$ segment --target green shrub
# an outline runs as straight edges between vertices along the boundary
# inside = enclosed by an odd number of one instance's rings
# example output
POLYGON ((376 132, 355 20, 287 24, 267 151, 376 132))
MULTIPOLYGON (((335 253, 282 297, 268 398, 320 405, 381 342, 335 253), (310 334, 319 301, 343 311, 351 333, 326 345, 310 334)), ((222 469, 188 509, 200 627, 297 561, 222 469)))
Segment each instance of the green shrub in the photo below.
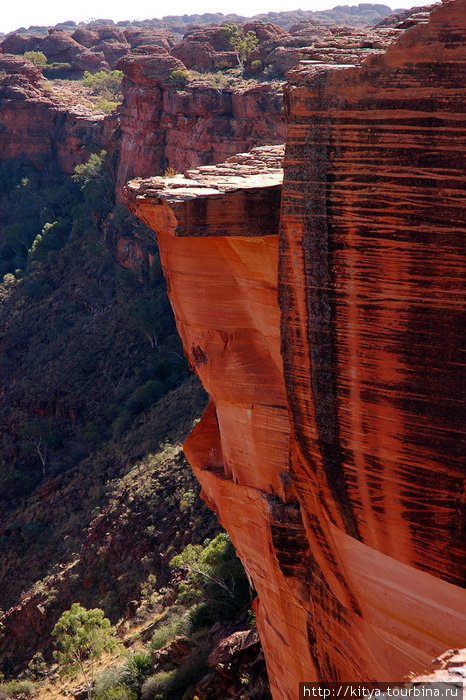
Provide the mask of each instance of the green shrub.
POLYGON ((190 544, 178 555, 171 559, 170 566, 185 569, 189 577, 190 588, 180 584, 179 591, 180 601, 187 600, 187 596, 192 592, 197 591, 202 593, 203 602, 195 606, 190 613, 191 624, 194 630, 213 624, 217 619, 227 619, 235 616, 236 612, 248 601, 249 591, 249 585, 244 570, 227 533, 220 533, 215 539, 205 541, 203 545, 194 545, 190 544))
POLYGON ((5 287, 9 288, 13 287, 16 282, 16 280, 15 275, 11 273, 8 273, 3 276, 3 283, 5 287))
POLYGON ((156 650, 164 648, 178 635, 189 635, 191 631, 191 624, 189 614, 184 613, 182 614, 175 614, 170 617, 166 623, 154 632, 150 643, 151 649, 156 650))
POLYGON ((93 691, 93 696, 99 697, 109 690, 119 686, 123 686, 124 682, 125 667, 122 665, 120 666, 110 666, 100 673, 98 675, 95 680, 93 691))
POLYGON ((262 73, 263 71, 263 65, 261 61, 259 60, 255 60, 251 62, 250 67, 250 72, 254 75, 258 75, 262 73))
POLYGON ((99 692, 93 691, 92 696, 92 700, 137 700, 138 696, 137 693, 123 686, 114 686, 106 689, 106 690, 99 692))
POLYGON ((29 60, 31 62, 35 65, 39 67, 44 67, 47 63, 47 59, 44 53, 39 51, 26 51, 23 55, 25 59, 29 60))
POLYGON ((6 683, 0 684, 0 691, 3 691, 9 697, 18 698, 30 698, 35 697, 36 693, 37 693, 35 685, 32 681, 19 681, 13 680, 6 683))
POLYGON ((127 402, 127 407, 132 413, 136 414, 148 408, 160 398, 164 392, 163 384, 159 381, 155 380, 150 380, 135 390, 127 402))
POLYGON ((26 297, 37 300, 41 299, 49 295, 53 291, 51 286, 47 283, 42 283, 38 281, 34 280, 27 280, 23 285, 22 291, 26 297))
POLYGON ((109 114, 115 110, 118 105, 118 102, 109 100, 105 98, 100 98, 96 103, 93 108, 96 111, 101 111, 105 113, 105 114, 109 114))
POLYGON ((171 72, 170 78, 170 82, 177 88, 181 89, 185 87, 189 82, 189 75, 187 71, 181 69, 177 69, 171 72))
POLYGON ((153 665, 150 653, 142 652, 136 652, 130 656, 126 664, 123 669, 124 684, 131 690, 135 691, 137 693, 146 679, 150 676, 153 670, 153 665))
POLYGON ((177 672, 175 669, 174 671, 162 672, 156 674, 148 678, 144 683, 142 687, 141 700, 155 700, 158 698, 164 698, 171 689, 177 672))
POLYGON ((44 76, 49 79, 54 79, 67 77, 70 72, 72 67, 69 62, 53 62, 44 66, 42 71, 44 76))
POLYGON ((148 678, 142 686, 141 700, 158 700, 159 698, 165 700, 178 700, 182 697, 192 697, 191 693, 188 696, 185 692, 189 687, 196 683, 208 672, 209 668, 207 662, 208 650, 206 644, 202 644, 197 648, 195 648, 183 665, 175 670, 167 672, 160 672, 148 678))
POLYGON ((122 72, 118 70, 114 70, 109 72, 105 71, 99 71, 93 74, 87 71, 84 72, 83 78, 83 82, 86 87, 90 88, 93 93, 106 100, 120 102, 122 98, 121 88, 121 84, 123 76, 122 72))
POLYGON ((47 68, 50 69, 58 71, 59 70, 67 70, 71 69, 71 63, 67 62, 54 62, 47 64, 47 68))
POLYGON ((113 438, 117 439, 123 437, 130 427, 132 423, 132 417, 129 411, 125 410, 117 417, 113 423, 112 428, 112 434, 113 438))
POLYGON ((68 237, 71 227, 71 220, 67 218, 62 217, 52 222, 47 222, 43 227, 41 233, 36 236, 28 253, 28 261, 38 260, 42 262, 46 262, 48 258, 48 254, 52 251, 60 250, 66 241, 68 237))
POLYGON ((8 501, 27 496, 35 487, 37 483, 37 476, 28 472, 13 471, 11 472, 2 471, 0 474, 0 500, 4 500, 8 501))
POLYGON ((86 205, 95 212, 109 213, 113 206, 113 182, 109 168, 106 150, 101 150, 99 154, 92 153, 86 163, 77 165, 72 176, 72 180, 80 186, 86 205))

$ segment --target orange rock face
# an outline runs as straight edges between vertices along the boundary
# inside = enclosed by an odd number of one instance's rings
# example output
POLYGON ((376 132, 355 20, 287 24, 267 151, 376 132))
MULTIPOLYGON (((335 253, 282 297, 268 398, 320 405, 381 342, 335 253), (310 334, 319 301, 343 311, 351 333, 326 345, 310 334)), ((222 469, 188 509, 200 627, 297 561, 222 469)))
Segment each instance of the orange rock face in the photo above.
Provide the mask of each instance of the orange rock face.
POLYGON ((170 295, 187 356, 212 398, 208 408, 186 443, 185 451, 202 486, 203 494, 229 532, 257 592, 255 608, 274 698, 297 698, 299 681, 390 681, 423 671, 446 649, 464 646, 466 623, 462 518, 464 471, 460 463, 460 283, 460 208, 464 201, 463 143, 460 129, 464 104, 464 2, 456 1, 434 10, 428 23, 409 30, 382 56, 373 57, 357 68, 306 64, 292 75, 286 94, 289 128, 280 214, 279 150, 261 149, 220 166, 203 168, 172 179, 135 180, 127 186, 126 198, 132 210, 156 231, 170 295))

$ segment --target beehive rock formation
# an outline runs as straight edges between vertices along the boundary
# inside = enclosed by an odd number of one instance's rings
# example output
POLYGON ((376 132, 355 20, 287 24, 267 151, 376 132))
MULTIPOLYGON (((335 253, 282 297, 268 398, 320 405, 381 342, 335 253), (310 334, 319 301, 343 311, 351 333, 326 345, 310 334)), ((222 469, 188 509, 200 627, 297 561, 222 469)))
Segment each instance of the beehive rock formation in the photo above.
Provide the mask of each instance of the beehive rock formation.
POLYGON ((392 681, 413 672, 422 674, 444 650, 464 645, 466 622, 462 517, 464 472, 460 462, 460 372, 461 208, 464 204, 464 76, 465 2, 457 0, 433 10, 429 22, 407 31, 384 55, 371 57, 360 67, 307 63, 291 75, 285 101, 289 125, 280 208, 280 149, 260 149, 219 166, 204 167, 173 179, 136 180, 128 185, 126 197, 131 209, 156 231, 170 295, 187 356, 211 397, 210 405, 184 446, 207 500, 229 532, 258 593, 255 608, 274 698, 297 698, 298 681, 392 681))

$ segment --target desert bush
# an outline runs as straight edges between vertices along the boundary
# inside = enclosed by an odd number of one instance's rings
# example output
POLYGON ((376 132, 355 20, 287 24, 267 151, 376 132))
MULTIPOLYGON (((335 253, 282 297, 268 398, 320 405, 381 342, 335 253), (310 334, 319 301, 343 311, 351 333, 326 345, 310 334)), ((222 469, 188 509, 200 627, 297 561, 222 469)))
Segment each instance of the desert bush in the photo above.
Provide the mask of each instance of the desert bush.
POLYGON ((70 72, 72 67, 69 62, 54 62, 46 64, 43 68, 43 74, 46 78, 51 79, 63 78, 67 76, 70 72))
POLYGON ((85 204, 94 212, 109 213, 113 206, 113 182, 109 168, 107 158, 107 151, 101 150, 99 154, 93 152, 86 163, 80 164, 75 167, 72 180, 79 185, 84 197, 85 204))
POLYGON ((125 667, 122 665, 117 666, 115 665, 107 668, 97 675, 93 687, 93 698, 102 695, 108 690, 119 686, 123 686, 124 680, 125 667))
POLYGON ((9 288, 13 287, 16 282, 16 280, 15 275, 11 273, 8 273, 3 276, 3 283, 5 287, 9 288))
POLYGON ((157 380, 151 380, 136 389, 128 400, 126 405, 130 412, 136 414, 148 408, 160 398, 164 392, 163 384, 157 380))
POLYGON ((92 92, 107 100, 112 101, 120 102, 122 98, 121 87, 121 82, 124 74, 118 70, 114 70, 109 72, 105 71, 99 71, 92 75, 89 71, 85 71, 83 77, 83 82, 86 87, 90 88, 92 92))
POLYGON ((118 102, 109 100, 105 98, 100 98, 96 103, 93 108, 96 111, 101 111, 105 113, 105 114, 109 114, 115 110, 118 105, 118 102))
POLYGON ((28 253, 28 261, 38 260, 42 262, 46 261, 50 252, 59 250, 63 245, 71 229, 71 219, 60 217, 59 219, 52 222, 45 223, 40 233, 36 236, 28 253))
POLYGON ((92 696, 92 700, 137 700, 138 696, 136 692, 134 692, 127 688, 123 686, 113 686, 99 693, 93 692, 92 696))
POLYGON ((240 608, 248 601, 249 593, 249 585, 244 570, 227 533, 221 533, 214 539, 205 541, 203 545, 194 545, 190 544, 178 555, 171 560, 170 566, 183 569, 187 572, 189 583, 180 585, 178 591, 181 601, 197 592, 198 599, 203 599, 190 611, 190 617, 193 629, 199 629, 214 623, 218 619, 227 619, 233 617, 240 608))
POLYGON ((170 81, 176 88, 181 89, 185 87, 189 82, 189 73, 186 71, 181 69, 177 69, 171 72, 170 81))
POLYGON ((250 72, 254 75, 258 75, 262 73, 263 71, 263 65, 261 61, 259 60, 255 60, 251 62, 250 67, 250 72))
POLYGON ((18 698, 18 700, 23 700, 23 698, 32 698, 36 696, 37 692, 35 684, 31 681, 28 680, 22 681, 13 680, 8 682, 0 684, 0 690, 5 693, 7 698, 18 698))
POLYGON ((136 652, 131 655, 124 667, 123 674, 124 684, 131 690, 137 693, 141 688, 144 682, 151 674, 153 670, 153 665, 150 653, 142 652, 136 652))
POLYGON ((186 691, 189 687, 198 682, 209 670, 207 658, 211 646, 203 641, 192 652, 183 665, 173 671, 161 672, 149 677, 142 686, 141 700, 157 700, 162 697, 165 700, 178 700, 182 697, 186 697, 186 691))
POLYGON ((191 624, 189 616, 186 612, 172 614, 165 623, 154 631, 150 644, 151 649, 156 650, 161 649, 168 645, 174 638, 176 636, 181 634, 185 635, 189 635, 191 631, 191 624))
POLYGON ((164 698, 169 690, 170 692, 174 677, 176 674, 176 670, 172 671, 166 672, 160 672, 148 678, 144 683, 141 690, 141 700, 157 700, 157 698, 164 698))
POLYGON ((8 472, 4 471, 0 472, 0 500, 11 501, 23 496, 27 496, 35 487, 38 481, 38 475, 32 473, 15 470, 16 471, 8 472))
POLYGON ((29 60, 31 62, 35 65, 39 67, 44 67, 47 63, 47 59, 44 53, 39 51, 26 51, 23 55, 25 59, 29 60))

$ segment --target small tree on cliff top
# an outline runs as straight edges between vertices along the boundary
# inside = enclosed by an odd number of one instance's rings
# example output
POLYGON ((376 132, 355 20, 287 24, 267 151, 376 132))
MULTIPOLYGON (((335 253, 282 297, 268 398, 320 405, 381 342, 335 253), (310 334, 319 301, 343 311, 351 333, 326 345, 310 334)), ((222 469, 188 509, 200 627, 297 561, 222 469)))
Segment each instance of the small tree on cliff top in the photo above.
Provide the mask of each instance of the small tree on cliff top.
POLYGON ((241 76, 243 76, 245 63, 248 57, 256 47, 258 43, 256 32, 250 30, 245 34, 235 25, 225 25, 225 31, 231 47, 235 53, 241 72, 241 76))
POLYGON ((84 678, 84 684, 89 700, 92 696, 92 691, 94 680, 94 664, 102 655, 104 651, 109 651, 115 648, 117 644, 114 631, 108 619, 104 617, 103 611, 99 609, 87 610, 77 603, 73 603, 70 609, 63 613, 53 630, 52 634, 55 638, 55 643, 58 648, 54 653, 57 662, 62 665, 63 672, 73 676, 80 671, 84 678))

